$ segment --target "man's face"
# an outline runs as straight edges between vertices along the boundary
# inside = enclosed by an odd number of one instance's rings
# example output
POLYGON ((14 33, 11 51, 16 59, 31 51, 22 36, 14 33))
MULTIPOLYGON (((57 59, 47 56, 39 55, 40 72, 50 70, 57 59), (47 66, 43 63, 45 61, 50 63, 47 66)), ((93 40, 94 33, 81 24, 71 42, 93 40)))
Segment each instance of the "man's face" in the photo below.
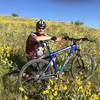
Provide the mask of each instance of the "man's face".
POLYGON ((45 30, 46 29, 38 29, 37 27, 36 32, 40 34, 44 34, 45 30))

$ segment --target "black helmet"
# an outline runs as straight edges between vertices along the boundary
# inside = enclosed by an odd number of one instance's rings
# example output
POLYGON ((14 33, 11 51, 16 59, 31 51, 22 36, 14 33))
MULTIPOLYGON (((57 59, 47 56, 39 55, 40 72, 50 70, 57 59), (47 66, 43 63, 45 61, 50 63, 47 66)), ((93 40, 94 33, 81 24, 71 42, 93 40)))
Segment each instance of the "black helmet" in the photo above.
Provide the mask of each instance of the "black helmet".
POLYGON ((36 24, 36 28, 41 29, 42 29, 46 28, 46 24, 41 18, 36 24))

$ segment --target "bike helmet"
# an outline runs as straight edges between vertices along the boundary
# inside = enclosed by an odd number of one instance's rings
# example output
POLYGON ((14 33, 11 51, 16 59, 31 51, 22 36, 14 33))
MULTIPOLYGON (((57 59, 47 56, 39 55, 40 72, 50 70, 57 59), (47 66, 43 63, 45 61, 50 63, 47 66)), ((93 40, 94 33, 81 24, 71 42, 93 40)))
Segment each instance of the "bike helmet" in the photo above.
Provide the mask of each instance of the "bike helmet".
POLYGON ((42 29, 46 28, 46 24, 41 18, 36 24, 36 28, 41 29, 42 29))

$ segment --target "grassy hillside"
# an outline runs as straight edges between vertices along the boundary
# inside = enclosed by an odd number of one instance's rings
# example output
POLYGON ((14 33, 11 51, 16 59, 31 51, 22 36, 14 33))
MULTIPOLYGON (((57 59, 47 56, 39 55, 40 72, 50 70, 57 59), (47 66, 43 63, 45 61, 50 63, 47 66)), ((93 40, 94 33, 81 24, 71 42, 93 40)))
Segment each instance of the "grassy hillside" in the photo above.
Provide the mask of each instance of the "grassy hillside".
MULTIPOLYGON (((0 78, 0 97, 2 97, 2 100, 14 100, 12 99, 17 98, 16 100, 20 100, 18 98, 21 100, 21 98, 20 94, 13 93, 8 90, 6 90, 6 95, 8 95, 9 96, 5 97, 5 91, 3 86, 3 82, 2 78, 4 74, 8 72, 10 70, 17 69, 19 66, 20 68, 25 64, 26 60, 25 53, 25 48, 26 40, 31 31, 35 31, 35 25, 38 19, 28 18, 17 17, 9 16, 0 16, 0 78)), ((68 33, 69 36, 72 37, 78 38, 83 37, 87 37, 93 41, 94 42, 80 42, 80 47, 82 50, 83 51, 89 51, 92 55, 94 58, 96 62, 96 66, 100 67, 100 29, 96 29, 87 27, 83 24, 82 25, 80 24, 71 23, 55 21, 46 20, 47 25, 46 34, 51 35, 61 36, 62 34, 60 33, 68 33)), ((64 47, 69 44, 71 43, 67 41, 64 41, 56 43, 51 42, 52 48, 50 49, 55 50, 64 47)), ((94 82, 97 86, 93 85, 99 90, 96 90, 100 92, 100 69, 98 72, 97 70, 95 77, 95 82, 94 82)), ((9 88, 9 83, 8 86, 9 88)), ((8 81, 7 79, 6 81, 8 81)))

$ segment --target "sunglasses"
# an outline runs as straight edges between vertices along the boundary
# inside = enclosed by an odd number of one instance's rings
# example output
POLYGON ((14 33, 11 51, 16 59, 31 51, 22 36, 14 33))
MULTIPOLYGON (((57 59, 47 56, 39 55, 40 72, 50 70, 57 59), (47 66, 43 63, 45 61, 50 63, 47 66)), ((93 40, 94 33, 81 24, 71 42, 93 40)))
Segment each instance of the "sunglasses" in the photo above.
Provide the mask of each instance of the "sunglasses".
POLYGON ((44 30, 46 28, 36 28, 39 29, 43 29, 44 30))
POLYGON ((37 28, 40 29, 44 30, 46 28, 37 28))

